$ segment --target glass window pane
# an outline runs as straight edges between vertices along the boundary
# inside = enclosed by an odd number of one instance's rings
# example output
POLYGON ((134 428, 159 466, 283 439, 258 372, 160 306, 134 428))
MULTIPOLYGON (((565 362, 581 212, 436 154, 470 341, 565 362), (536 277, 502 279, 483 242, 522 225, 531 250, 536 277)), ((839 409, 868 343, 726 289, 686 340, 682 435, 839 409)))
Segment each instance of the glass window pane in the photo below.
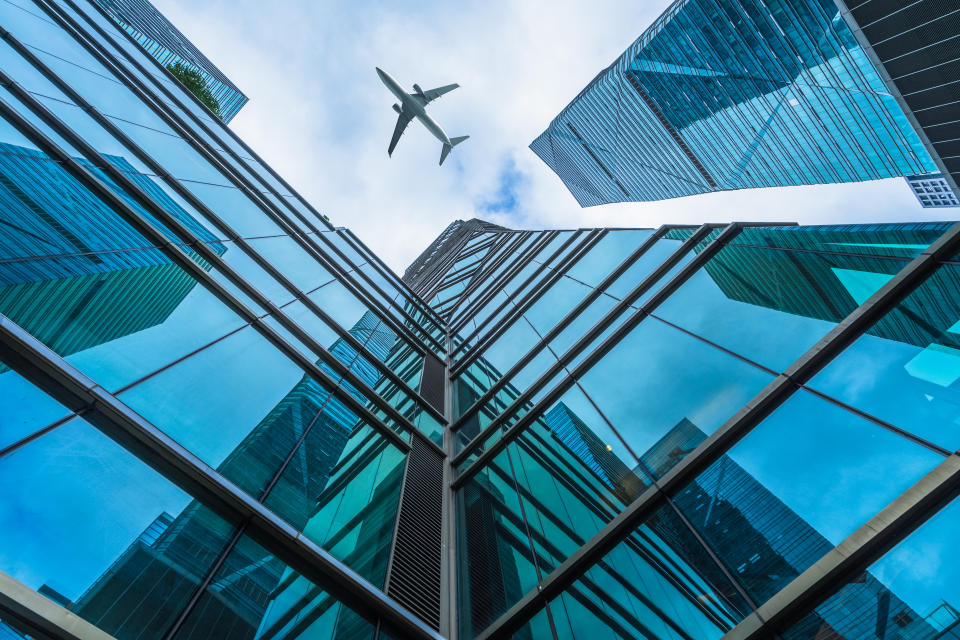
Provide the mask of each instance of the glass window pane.
MULTIPOLYGON (((673 499, 719 559, 757 603, 763 603, 937 465, 944 457, 801 389, 673 499)), ((681 456, 695 447, 707 436, 691 421, 674 430, 644 456, 644 463, 655 476, 674 463, 668 458, 681 456)))
POLYGON ((863 573, 841 588, 802 620, 782 634, 783 640, 804 640, 826 628, 848 640, 884 640, 889 638, 954 640, 960 636, 960 565, 955 561, 956 533, 960 524, 960 503, 955 500, 895 547, 863 573))
MULTIPOLYGON (((461 600, 459 606, 462 625, 467 627, 466 637, 471 637, 486 627, 537 584, 538 576, 524 528, 520 505, 514 484, 488 469, 483 469, 457 492, 458 514, 458 542, 457 546, 461 600)), ((501 454, 492 462, 501 469, 510 469, 505 454, 501 454)))
POLYGON ((749 612, 749 607, 713 560, 707 555, 691 530, 668 504, 659 509, 551 604, 559 635, 565 638, 594 637, 627 638, 668 638, 672 640, 717 640, 749 612))
POLYGON ((346 430, 350 425, 343 425, 333 400, 318 424, 314 426, 294 455, 265 504, 372 583, 382 588, 384 583, 405 465, 405 455, 367 427, 346 430))
POLYGON ((569 277, 591 287, 595 287, 631 253, 639 247, 653 232, 649 230, 611 230, 582 258, 566 272, 569 277))
POLYGON ((617 440, 639 457, 669 431, 688 420, 710 434, 772 380, 769 374, 652 318, 643 321, 581 378, 581 385, 619 435, 617 440))
POLYGON ((0 450, 70 414, 66 408, 35 386, 13 371, 0 360, 0 450))
POLYGON ((0 509, 0 569, 47 596, 121 640, 161 639, 230 537, 233 528, 84 421, 76 419, 0 459, 0 484, 7 488, 0 509))
POLYGON ((882 259, 865 256, 839 256, 805 252, 730 246, 723 248, 655 311, 656 315, 776 371, 782 371, 898 272, 906 264, 898 260, 882 259))
POLYGON ((176 640, 198 640, 202 638, 227 638, 231 640, 253 640, 257 638, 300 638, 312 640, 332 640, 339 638, 373 639, 376 629, 374 625, 343 605, 316 585, 294 571, 245 535, 240 538, 176 635, 176 640))
POLYGON ((117 389, 244 325, 243 321, 190 276, 157 250, 148 250, 13 262, 0 265, 0 311, 108 390, 117 389))
POLYGON ((896 225, 835 225, 792 227, 747 227, 731 240, 730 244, 767 247, 809 249, 818 251, 907 258, 912 258, 919 254, 950 227, 949 223, 913 223, 896 225))
POLYGON ((958 402, 960 371, 960 265, 943 265, 926 281, 812 379, 809 385, 950 451, 960 448, 960 408, 958 402))
POLYGON ((253 495, 258 495, 261 484, 269 479, 294 442, 297 421, 308 421, 322 403, 323 391, 298 367, 252 328, 248 327, 120 394, 123 401, 200 458, 253 495), (302 407, 302 414, 294 417, 289 409, 291 404, 302 407))

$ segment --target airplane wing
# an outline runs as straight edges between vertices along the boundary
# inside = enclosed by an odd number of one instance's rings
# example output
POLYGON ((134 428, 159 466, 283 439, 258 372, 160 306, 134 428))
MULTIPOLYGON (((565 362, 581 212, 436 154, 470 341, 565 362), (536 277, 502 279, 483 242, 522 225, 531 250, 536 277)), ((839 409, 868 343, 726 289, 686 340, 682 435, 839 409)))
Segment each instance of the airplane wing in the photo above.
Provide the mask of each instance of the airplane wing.
POLYGON ((422 92, 423 96, 427 103, 431 102, 445 94, 459 87, 459 84, 451 84, 422 92))
POLYGON ((398 118, 394 132, 388 148, 388 155, 392 156, 392 154, 397 144, 405 129, 413 117, 412 114, 401 112, 398 118))

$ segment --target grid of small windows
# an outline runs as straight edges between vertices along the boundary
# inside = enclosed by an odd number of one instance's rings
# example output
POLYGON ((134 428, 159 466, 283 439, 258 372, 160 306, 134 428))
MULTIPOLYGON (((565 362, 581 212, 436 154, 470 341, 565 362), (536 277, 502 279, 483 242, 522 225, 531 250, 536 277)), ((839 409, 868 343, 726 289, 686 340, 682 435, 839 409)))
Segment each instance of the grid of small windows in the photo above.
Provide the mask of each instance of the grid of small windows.
POLYGON ((910 176, 905 179, 923 207, 953 207, 960 206, 960 200, 940 173, 921 176, 910 176))

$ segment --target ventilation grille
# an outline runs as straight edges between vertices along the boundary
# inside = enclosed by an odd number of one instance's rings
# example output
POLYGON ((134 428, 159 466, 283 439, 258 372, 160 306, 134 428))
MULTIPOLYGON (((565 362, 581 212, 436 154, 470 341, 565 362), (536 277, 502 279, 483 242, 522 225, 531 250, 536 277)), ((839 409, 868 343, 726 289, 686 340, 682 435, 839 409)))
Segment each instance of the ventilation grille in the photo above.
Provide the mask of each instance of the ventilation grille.
POLYGON ((418 438, 414 438, 407 464, 392 563, 386 593, 435 629, 439 630, 441 594, 442 514, 443 486, 443 458, 418 438))
POLYGON ((420 387, 420 394, 433 408, 442 413, 444 412, 444 400, 445 368, 443 363, 428 352, 423 359, 423 364, 420 387))

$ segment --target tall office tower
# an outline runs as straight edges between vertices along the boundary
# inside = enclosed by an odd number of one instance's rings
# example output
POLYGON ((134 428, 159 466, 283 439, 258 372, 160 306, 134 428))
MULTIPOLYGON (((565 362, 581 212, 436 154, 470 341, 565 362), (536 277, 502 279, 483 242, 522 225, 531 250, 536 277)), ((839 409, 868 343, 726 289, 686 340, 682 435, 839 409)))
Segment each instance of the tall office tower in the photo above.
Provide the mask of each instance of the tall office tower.
POLYGON ((923 0, 906 3, 896 0, 835 0, 858 43, 880 72, 888 89, 897 100, 932 155, 943 178, 956 196, 960 197, 960 105, 956 97, 960 94, 960 56, 956 55, 960 18, 956 3, 951 1, 923 0))
POLYGON ((637 229, 515 230, 477 220, 453 222, 399 279, 348 230, 332 227, 224 124, 216 121, 94 0, 0 2, 0 84, 0 496, 0 637, 142 640, 609 638, 681 640, 930 640, 960 635, 960 577, 952 555, 960 513, 960 226, 943 223, 808 227, 743 223, 637 229))
POLYGON ((218 116, 225 122, 229 123, 249 99, 240 91, 220 69, 216 66, 159 11, 147 0, 97 0, 103 9, 152 56, 165 66, 180 64, 200 73, 206 85, 219 105, 218 116))
MULTIPOLYGON (((582 206, 629 201, 652 201, 721 190, 859 181, 942 171, 903 110, 862 43, 855 36, 832 0, 678 0, 611 65, 599 73, 530 146, 559 176, 582 206)), ((856 2, 868 14, 876 2, 856 2)), ((956 26, 938 32, 954 36, 956 26)), ((957 156, 945 146, 938 153, 957 156)), ((931 0, 912 4, 940 6, 931 0)))

